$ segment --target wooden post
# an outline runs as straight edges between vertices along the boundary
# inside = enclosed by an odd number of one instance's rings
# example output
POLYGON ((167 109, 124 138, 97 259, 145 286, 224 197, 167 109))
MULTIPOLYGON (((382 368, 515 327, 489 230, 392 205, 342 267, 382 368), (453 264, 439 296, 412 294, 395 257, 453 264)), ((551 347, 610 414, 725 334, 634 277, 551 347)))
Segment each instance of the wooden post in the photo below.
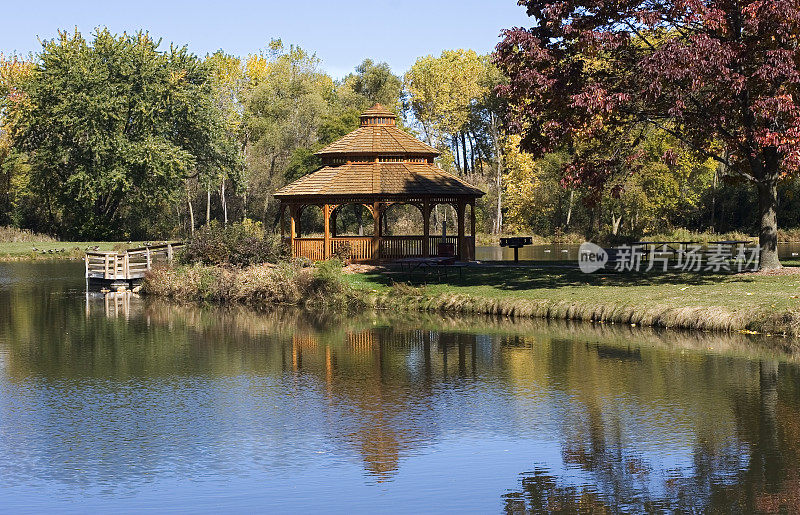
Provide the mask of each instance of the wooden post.
POLYGON ((458 234, 457 241, 458 248, 457 253, 458 259, 463 261, 465 258, 465 203, 462 201, 458 201, 457 206, 458 234))
POLYGON ((172 262, 173 258, 173 249, 172 244, 167 244, 167 257, 169 262, 172 262))
POLYGON ((330 241, 330 204, 323 204, 324 230, 324 243, 323 256, 326 260, 331 256, 330 241))
POLYGON ((89 254, 86 254, 85 257, 85 277, 88 278, 89 276, 89 261, 90 257, 89 254))
POLYGON ((295 243, 294 245, 296 234, 296 221, 295 217, 296 213, 296 208, 293 204, 289 206, 290 220, 290 257, 299 257, 295 253, 295 243))
POLYGON ((104 258, 104 279, 109 279, 109 255, 105 253, 104 258))
POLYGON ((470 260, 476 260, 476 224, 475 203, 474 199, 470 202, 471 214, 471 247, 470 260))
POLYGON ((146 249, 146 269, 149 270, 151 269, 151 254, 150 249, 148 246, 146 249))
POLYGON ((428 199, 423 200, 423 207, 422 211, 423 217, 423 231, 422 254, 423 257, 430 257, 430 222, 429 218, 430 214, 430 207, 428 199))
POLYGON ((381 202, 373 202, 373 220, 374 224, 373 229, 373 234, 371 243, 372 245, 371 259, 376 260, 380 259, 381 229, 381 202))

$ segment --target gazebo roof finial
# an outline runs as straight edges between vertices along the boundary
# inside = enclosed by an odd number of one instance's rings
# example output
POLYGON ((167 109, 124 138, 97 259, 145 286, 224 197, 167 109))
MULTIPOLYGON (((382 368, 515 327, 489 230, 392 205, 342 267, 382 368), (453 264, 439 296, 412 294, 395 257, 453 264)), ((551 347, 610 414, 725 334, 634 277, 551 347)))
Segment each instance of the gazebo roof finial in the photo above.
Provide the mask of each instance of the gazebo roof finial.
POLYGON ((396 114, 389 110, 379 103, 376 103, 370 108, 363 112, 360 116, 361 126, 374 125, 396 125, 396 114))

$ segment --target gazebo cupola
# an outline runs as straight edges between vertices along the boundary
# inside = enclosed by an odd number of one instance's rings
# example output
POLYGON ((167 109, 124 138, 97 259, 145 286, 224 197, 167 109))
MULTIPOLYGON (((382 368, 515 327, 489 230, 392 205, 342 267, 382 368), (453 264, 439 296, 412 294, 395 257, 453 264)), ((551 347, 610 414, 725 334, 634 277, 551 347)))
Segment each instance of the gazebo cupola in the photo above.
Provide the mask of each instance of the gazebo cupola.
POLYGON ((396 126, 396 115, 381 105, 377 104, 360 115, 360 127, 317 152, 322 162, 322 168, 291 183, 274 193, 281 203, 281 215, 288 211, 290 219, 290 244, 293 256, 302 256, 312 259, 325 259, 346 245, 350 249, 351 259, 363 261, 407 257, 427 257, 452 248, 459 259, 474 259, 475 200, 485 193, 441 169, 433 162, 439 152, 396 126), (374 228, 372 236, 338 237, 331 233, 331 219, 335 218, 337 208, 350 204, 363 204, 373 216, 374 228), (382 234, 382 218, 390 206, 398 203, 414 205, 421 211, 423 222, 423 234, 416 236, 390 236, 382 234), (452 204, 457 214, 457 236, 430 236, 430 214, 437 204, 452 204), (310 205, 321 206, 323 214, 324 233, 322 238, 303 237, 299 222, 301 210, 310 205), (470 236, 465 235, 465 214, 468 205, 471 213, 470 236))

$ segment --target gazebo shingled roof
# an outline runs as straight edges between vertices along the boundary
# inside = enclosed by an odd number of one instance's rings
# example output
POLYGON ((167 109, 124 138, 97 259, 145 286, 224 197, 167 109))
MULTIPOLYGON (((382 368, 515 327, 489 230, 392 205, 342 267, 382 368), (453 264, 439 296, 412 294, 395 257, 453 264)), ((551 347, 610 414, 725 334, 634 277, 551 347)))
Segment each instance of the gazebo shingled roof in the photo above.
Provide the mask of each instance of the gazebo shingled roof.
POLYGON ((466 183, 457 177, 427 163, 385 162, 370 162, 366 163, 348 163, 335 167, 326 167, 299 179, 275 193, 278 198, 289 196, 341 195, 376 196, 385 195, 392 198, 405 195, 418 196, 482 196, 483 192, 466 183))
MULTIPOLYGON (((293 255, 306 255, 305 246, 294 244, 304 239, 296 237, 295 221, 299 221, 299 213, 305 205, 316 204, 323 207, 325 225, 324 252, 311 252, 315 257, 319 254, 327 258, 332 252, 329 230, 330 217, 338 206, 350 203, 364 204, 373 214, 376 232, 369 251, 365 248, 358 252, 358 259, 375 259, 381 257, 381 242, 388 239, 378 233, 381 229, 379 221, 388 207, 394 203, 408 203, 417 205, 423 213, 424 231, 422 243, 413 255, 429 255, 429 218, 432 207, 440 203, 451 203, 459 215, 458 255, 463 258, 474 255, 474 201, 485 193, 439 167, 433 162, 439 152, 396 126, 396 115, 379 104, 362 113, 360 127, 316 153, 322 160, 323 167, 278 190, 275 195, 281 202, 282 208, 289 207, 292 228, 291 239, 293 255), (472 207, 472 236, 469 250, 464 235, 464 209, 467 204, 472 207)), ((358 243, 354 237, 350 243, 358 243)))
POLYGON ((411 154, 434 157, 440 154, 438 150, 418 140, 396 126, 396 115, 379 104, 377 104, 360 115, 361 127, 315 153, 322 157, 329 155, 340 154, 411 154))

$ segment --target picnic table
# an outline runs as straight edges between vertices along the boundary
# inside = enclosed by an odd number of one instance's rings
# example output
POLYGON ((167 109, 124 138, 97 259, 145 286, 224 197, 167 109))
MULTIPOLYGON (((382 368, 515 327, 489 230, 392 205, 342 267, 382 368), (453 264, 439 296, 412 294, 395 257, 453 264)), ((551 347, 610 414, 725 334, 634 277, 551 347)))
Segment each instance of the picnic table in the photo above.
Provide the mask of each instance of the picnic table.
POLYGON ((709 244, 712 244, 731 247, 731 251, 740 245, 746 245, 752 243, 751 241, 747 240, 722 240, 720 241, 710 241, 709 244))
POLYGON ((685 246, 698 243, 694 241, 638 241, 631 243, 631 247, 641 246, 643 248, 644 254, 648 254, 648 251, 651 246, 654 248, 654 252, 658 252, 655 249, 660 246, 662 247, 661 252, 667 252, 663 249, 669 249, 669 252, 677 253, 685 246))
POLYGON ((394 262, 399 264, 402 270, 411 273, 418 270, 435 271, 440 279, 443 272, 446 276, 448 269, 458 269, 460 277, 462 272, 461 271, 466 264, 457 262, 456 256, 437 256, 433 257, 415 257, 399 259, 394 262))

